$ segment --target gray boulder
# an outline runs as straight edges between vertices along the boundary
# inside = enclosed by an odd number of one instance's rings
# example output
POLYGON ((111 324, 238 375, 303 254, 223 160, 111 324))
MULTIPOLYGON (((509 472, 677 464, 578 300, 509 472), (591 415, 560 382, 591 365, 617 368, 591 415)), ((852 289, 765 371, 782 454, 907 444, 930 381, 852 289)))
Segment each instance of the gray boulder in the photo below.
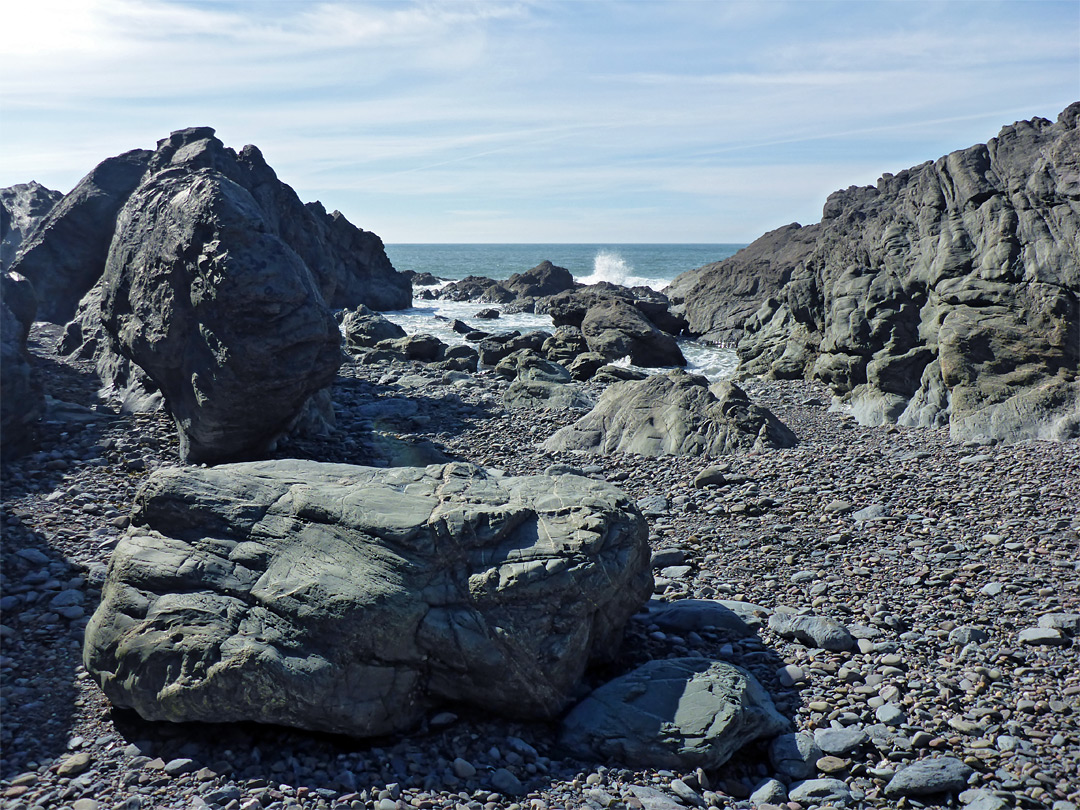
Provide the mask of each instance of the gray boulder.
POLYGON ((633 364, 644 367, 684 366, 686 361, 674 337, 653 325, 636 307, 624 300, 613 298, 596 304, 588 310, 581 324, 581 330, 590 349, 612 360, 628 357, 633 364))
POLYGON ((211 128, 197 127, 177 131, 158 142, 156 150, 134 150, 102 162, 53 208, 25 242, 12 267, 32 280, 41 302, 40 319, 66 324, 73 316, 80 300, 101 277, 114 235, 117 216, 138 188, 166 169, 215 171, 246 190, 256 202, 273 234, 294 251, 313 276, 325 303, 335 309, 365 304, 377 309, 399 309, 411 306, 411 285, 408 278, 394 270, 378 237, 353 226, 338 212, 328 214, 320 203, 303 204, 291 188, 279 180, 256 147, 247 145, 238 153, 224 146, 211 128))
POLYGON ((553 335, 545 340, 540 350, 548 360, 566 365, 581 354, 589 351, 588 343, 578 326, 560 326, 555 331, 553 335))
POLYGON ((591 398, 574 385, 537 379, 519 379, 514 381, 503 395, 503 405, 508 409, 565 409, 588 410, 595 404, 591 398))
POLYGON ((340 332, 306 264, 277 233, 274 211, 265 211, 249 191, 212 168, 168 167, 146 179, 128 199, 119 215, 102 279, 101 320, 119 352, 143 370, 160 389, 179 431, 181 459, 191 462, 217 462, 260 454, 299 414, 309 397, 332 382, 340 362, 340 332))
POLYGON ((385 340, 391 340, 406 337, 405 329, 362 304, 353 309, 344 311, 341 316, 341 328, 346 348, 351 351, 355 351, 373 347, 378 343, 385 340))
POLYGON ((777 610, 770 615, 768 623, 769 628, 786 639, 799 642, 807 646, 835 651, 851 651, 857 646, 855 640, 846 628, 838 622, 827 617, 802 615, 777 610))
POLYGON ((24 241, 63 196, 61 192, 48 189, 35 181, 0 189, 0 271, 4 271, 10 266, 24 241))
POLYGON ((442 341, 433 335, 421 333, 388 340, 380 341, 375 347, 375 355, 383 355, 396 359, 404 361, 435 362, 444 359, 448 346, 442 341))
POLYGON ((973 769, 959 759, 952 757, 933 757, 921 760, 899 769, 885 787, 885 795, 889 797, 919 797, 947 792, 959 792, 967 787, 969 777, 973 774, 973 769))
POLYGON ((136 498, 131 527, 113 554, 100 604, 85 632, 84 662, 110 700, 151 720, 271 723, 359 736, 381 735, 408 729, 435 705, 458 701, 517 718, 554 717, 570 700, 588 661, 609 658, 618 647, 625 623, 652 591, 646 523, 620 491, 605 483, 572 475, 495 478, 468 464, 382 469, 290 460, 161 470, 150 477, 136 498))
POLYGON ((697 768, 712 769, 723 765, 735 752, 752 741, 772 736, 788 729, 788 721, 777 712, 767 692, 750 673, 727 663, 700 658, 654 660, 598 688, 567 715, 561 726, 560 743, 576 756, 592 760, 612 761, 638 768, 670 768, 686 772, 697 768))
POLYGON ((805 732, 781 734, 771 741, 769 748, 769 759, 775 771, 791 779, 805 779, 812 776, 817 772, 816 763, 824 754, 816 743, 813 736, 805 732))
POLYGON ((479 357, 479 362, 484 365, 495 365, 504 358, 514 352, 524 349, 528 349, 539 352, 547 339, 551 337, 551 333, 541 330, 535 330, 522 334, 514 332, 493 336, 480 341, 478 345, 479 357))
POLYGON ((544 444, 545 448, 552 451, 572 450, 603 454, 634 453, 649 456, 673 455, 714 456, 757 449, 793 446, 798 439, 771 412, 750 402, 745 393, 732 383, 717 383, 711 388, 704 377, 676 370, 640 381, 612 384, 600 398, 596 408, 577 422, 558 431, 544 444))

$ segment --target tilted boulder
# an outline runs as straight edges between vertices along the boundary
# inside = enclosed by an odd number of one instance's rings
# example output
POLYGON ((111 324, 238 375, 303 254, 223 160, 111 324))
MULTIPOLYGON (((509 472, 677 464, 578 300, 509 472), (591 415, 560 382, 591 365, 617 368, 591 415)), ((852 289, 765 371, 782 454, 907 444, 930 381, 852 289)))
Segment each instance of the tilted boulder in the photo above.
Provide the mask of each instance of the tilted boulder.
POLYGON ((63 196, 62 192, 51 190, 34 181, 0 189, 0 271, 5 270, 10 266, 25 240, 63 196))
POLYGON ((567 715, 563 722, 559 742, 581 759, 611 761, 637 768, 671 768, 684 772, 699 768, 711 770, 722 766, 742 747, 758 739, 767 739, 790 728, 790 724, 776 709, 768 693, 751 673, 728 663, 700 658, 654 660, 598 688, 567 715))
POLYGON ((251 193, 216 170, 171 167, 156 173, 132 194, 119 215, 102 282, 101 319, 117 350, 148 374, 161 391, 179 430, 181 459, 191 462, 215 462, 253 456, 262 452, 298 416, 309 397, 332 382, 340 362, 340 332, 306 264, 276 232, 273 212, 265 211, 251 193))
POLYGON ((85 631, 84 663, 112 702, 152 720, 271 723, 359 736, 382 735, 410 728, 430 709, 446 702, 461 702, 513 717, 552 717, 569 703, 588 660, 611 657, 620 643, 625 624, 652 592, 646 523, 624 494, 608 484, 573 475, 494 478, 470 464, 384 469, 288 460, 156 471, 137 495, 131 528, 113 553, 100 604, 85 631))
POLYGON ((593 410, 575 423, 559 430, 543 444, 548 451, 581 451, 600 454, 633 453, 648 456, 676 455, 707 456, 793 446, 797 441, 795 435, 767 409, 751 402, 744 392, 733 383, 721 382, 710 387, 706 378, 677 370, 662 374, 655 374, 643 380, 617 383, 608 387, 593 410))
POLYGON ((581 324, 581 330, 585 337, 590 350, 602 354, 612 360, 628 357, 633 364, 645 367, 685 366, 686 361, 674 337, 653 325, 635 306, 621 299, 610 299, 596 304, 588 310, 581 324))

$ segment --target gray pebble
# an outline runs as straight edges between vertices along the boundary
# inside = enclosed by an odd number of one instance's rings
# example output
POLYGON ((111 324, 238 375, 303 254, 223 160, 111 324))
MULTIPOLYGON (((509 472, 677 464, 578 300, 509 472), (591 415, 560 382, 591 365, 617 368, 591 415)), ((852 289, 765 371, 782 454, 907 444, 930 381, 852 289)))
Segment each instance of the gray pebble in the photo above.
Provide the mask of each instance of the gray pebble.
POLYGON ((812 804, 819 805, 829 802, 840 804, 847 804, 852 798, 850 789, 844 781, 833 778, 819 778, 798 782, 791 786, 788 792, 788 800, 807 805, 812 804))
POLYGON ((921 760, 909 766, 899 769, 886 786, 885 794, 890 797, 902 796, 915 797, 963 790, 967 785, 967 781, 973 772, 972 768, 954 757, 939 757, 921 760))

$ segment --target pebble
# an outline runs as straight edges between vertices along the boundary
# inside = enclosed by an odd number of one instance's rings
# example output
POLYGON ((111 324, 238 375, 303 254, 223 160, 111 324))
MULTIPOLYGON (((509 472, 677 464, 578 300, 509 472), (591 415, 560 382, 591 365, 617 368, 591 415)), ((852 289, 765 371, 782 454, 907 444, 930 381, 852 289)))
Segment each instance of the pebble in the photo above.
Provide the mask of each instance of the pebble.
POLYGON ((818 778, 797 782, 788 789, 788 800, 804 805, 821 805, 828 802, 846 805, 851 801, 851 790, 844 781, 834 778, 818 778))
POLYGON ((1054 627, 1030 627, 1020 631, 1018 635, 1018 641, 1022 644, 1033 646, 1047 645, 1052 646, 1066 646, 1071 643, 1069 638, 1060 630, 1054 627))
POLYGON ((863 729, 856 727, 848 727, 846 728, 819 728, 814 731, 814 740, 820 749, 827 754, 838 756, 844 756, 852 753, 866 744, 869 738, 863 729))
POLYGON ((892 797, 920 797, 939 793, 960 791, 966 787, 973 770, 969 765, 953 757, 940 757, 921 760, 897 771, 885 788, 886 795, 892 797))
POLYGON ((804 732, 781 734, 773 740, 769 747, 769 759, 777 773, 792 779, 804 779, 814 775, 817 761, 823 756, 821 749, 817 746, 812 735, 804 732))

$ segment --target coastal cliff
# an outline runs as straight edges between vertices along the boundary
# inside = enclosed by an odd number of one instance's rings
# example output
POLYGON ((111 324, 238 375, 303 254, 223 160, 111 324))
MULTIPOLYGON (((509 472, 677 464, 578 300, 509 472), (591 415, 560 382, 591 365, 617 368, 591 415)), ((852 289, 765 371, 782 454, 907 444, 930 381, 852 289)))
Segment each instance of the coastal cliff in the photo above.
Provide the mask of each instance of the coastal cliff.
POLYGON ((863 424, 948 425, 953 439, 982 441, 1073 437, 1080 431, 1080 303, 1080 102, 1063 111, 1055 122, 1039 118, 1005 127, 995 139, 880 179, 876 187, 852 187, 829 196, 820 223, 806 227, 790 226, 766 235, 732 258, 682 275, 671 286, 693 333, 714 340, 737 338, 741 374, 823 380, 863 424), (752 303, 759 306, 748 318, 743 315, 752 303))

